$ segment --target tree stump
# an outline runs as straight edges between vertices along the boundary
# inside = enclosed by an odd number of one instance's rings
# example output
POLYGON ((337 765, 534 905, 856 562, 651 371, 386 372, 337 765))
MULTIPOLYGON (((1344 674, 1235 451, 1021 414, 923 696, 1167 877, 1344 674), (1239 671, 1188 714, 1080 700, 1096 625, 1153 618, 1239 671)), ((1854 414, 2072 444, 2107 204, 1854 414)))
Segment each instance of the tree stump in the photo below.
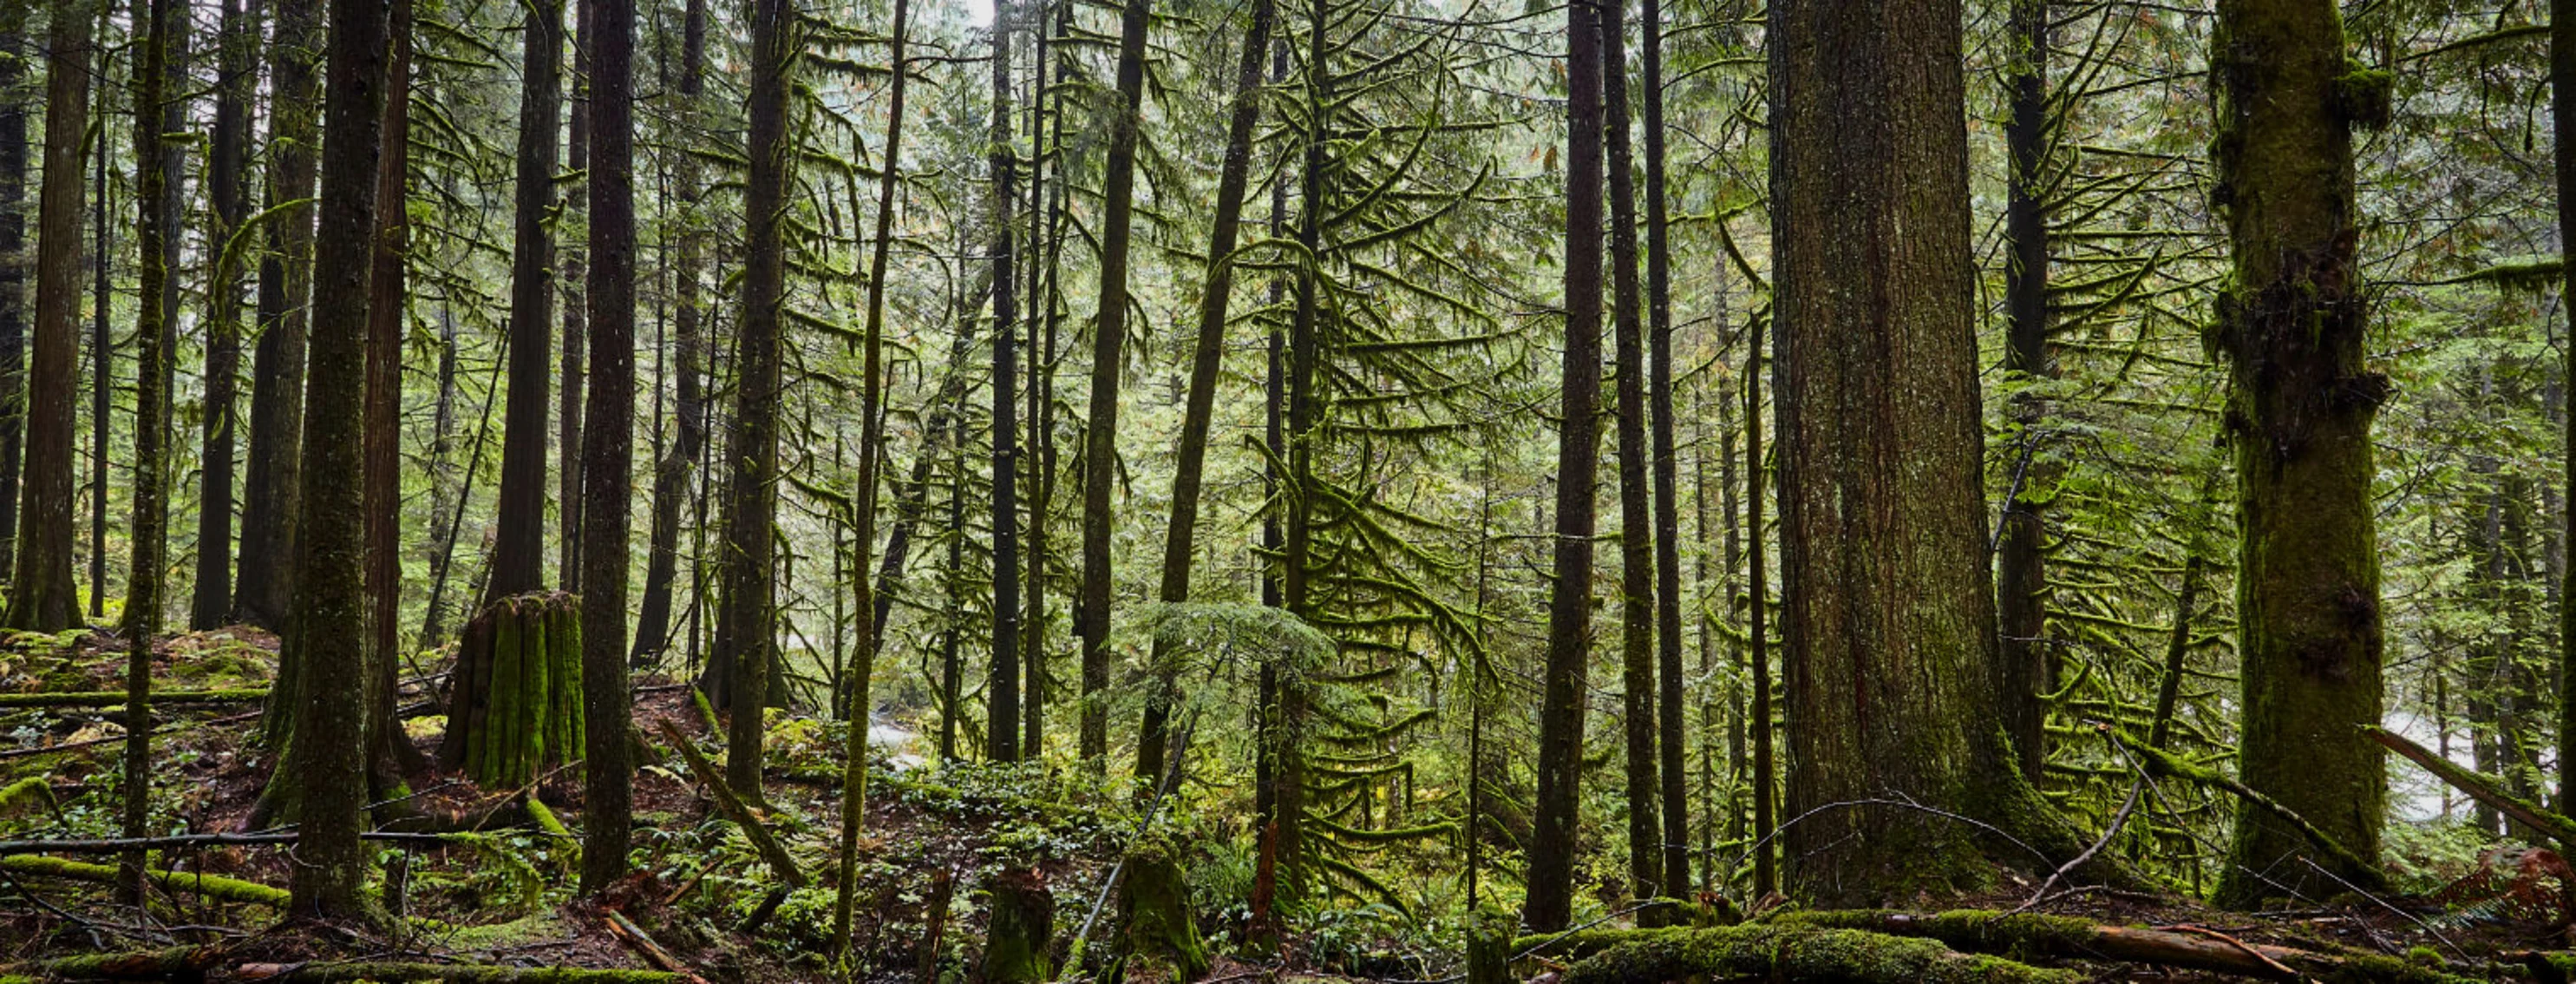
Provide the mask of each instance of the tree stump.
POLYGON ((1205 973, 1211 964, 1193 916, 1188 885, 1180 865, 1176 848, 1164 839, 1146 835, 1131 847, 1125 859, 1120 904, 1124 933, 1122 950, 1127 960, 1125 977, 1130 981, 1191 981, 1205 973))
POLYGON ((475 616, 461 635, 446 732, 439 749, 440 765, 461 769, 476 783, 491 788, 525 786, 544 768, 581 757, 584 738, 581 667, 581 627, 577 596, 562 592, 537 592, 500 599, 475 616))
POLYGON ((1041 984, 1051 979, 1051 956, 1056 902, 1041 873, 1034 868, 1009 868, 996 875, 991 888, 991 913, 984 955, 982 980, 988 984, 1041 984))

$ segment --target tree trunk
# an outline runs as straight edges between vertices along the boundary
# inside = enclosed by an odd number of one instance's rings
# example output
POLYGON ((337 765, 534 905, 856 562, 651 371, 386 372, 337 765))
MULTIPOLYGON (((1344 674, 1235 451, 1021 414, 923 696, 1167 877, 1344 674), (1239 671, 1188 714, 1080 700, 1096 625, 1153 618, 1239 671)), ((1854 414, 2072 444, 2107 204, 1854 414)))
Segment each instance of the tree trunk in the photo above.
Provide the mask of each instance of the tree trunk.
MULTIPOLYGON (((1176 604, 1188 601, 1203 468, 1214 403, 1224 352, 1224 338, 1243 203, 1249 181, 1250 159, 1275 6, 1271 0, 1254 0, 1240 55, 1202 295, 1174 481, 1171 514, 1164 549, 1159 601, 1176 604)), ((1152 664, 1157 675, 1140 732, 1135 777, 1140 785, 1151 787, 1163 773, 1166 731, 1174 697, 1162 635, 1157 634, 1152 664)))
POLYGON ((633 773, 627 736, 631 714, 625 639, 633 460, 635 241, 633 138, 635 0, 583 0, 592 31, 589 114, 593 130, 586 166, 590 212, 589 325, 590 398, 583 433, 583 519, 581 619, 585 634, 581 656, 585 728, 582 892, 596 896, 627 871, 633 773))
MULTIPOLYGON (((115 349, 109 321, 114 307, 110 268, 116 245, 115 229, 109 217, 114 206, 109 174, 112 155, 110 102, 102 97, 95 108, 94 124, 100 151, 93 162, 92 229, 96 243, 89 256, 92 276, 90 317, 92 369, 88 547, 87 551, 88 617, 94 621, 103 619, 105 597, 109 485, 111 471, 115 349)), ((96 36, 105 38, 114 3, 103 4, 96 36)), ((98 70, 103 76, 112 72, 115 52, 106 51, 98 70)))
MULTIPOLYGON (((2555 153, 2554 169, 2560 243, 2576 243, 2576 0, 2551 0, 2550 43, 2551 110, 2555 153)), ((2559 594, 2560 618, 2558 676, 2560 694, 2576 694, 2576 562, 2565 566, 2566 581, 2559 594)), ((2576 810, 2576 770, 2565 763, 2576 763, 2576 700, 2561 699, 2558 727, 2557 761, 2562 764, 2558 771, 2556 792, 2561 810, 2576 810)), ((2570 497, 2562 519, 2564 549, 2576 553, 2576 425, 2564 428, 2562 453, 2566 494, 2570 497)), ((2563 347, 2561 379, 2576 387, 2576 344, 2563 347)), ((2562 297, 2576 296, 2576 265, 2562 262, 2562 297)), ((2576 421, 2576 405, 2570 405, 2568 421, 2576 421)))
POLYGON ((1654 540, 1646 434, 1644 343, 1637 266, 1638 257, 1625 45, 1624 4, 1597 5, 1603 54, 1604 132, 1609 193, 1611 278, 1613 283, 1620 532, 1621 584, 1620 600, 1625 778, 1631 897, 1652 898, 1663 892, 1663 838, 1659 822, 1655 627, 1654 540))
POLYGON ((443 766, 458 768, 485 789, 509 789, 530 783, 548 766, 581 759, 586 745, 582 614, 575 596, 551 591, 502 598, 486 607, 462 632, 458 649, 456 697, 451 701, 438 759, 443 766))
MULTIPOLYGON (((261 262, 256 314, 260 337, 255 349, 247 469, 244 481, 241 553, 233 608, 235 620, 277 630, 285 629, 296 557, 308 309, 313 273, 315 214, 311 199, 316 178, 317 111, 316 80, 324 40, 320 0, 276 0, 270 47, 267 206, 281 211, 264 219, 268 247, 261 262)), ((273 738, 292 724, 288 706, 280 705, 262 722, 273 738)), ((279 679, 286 680, 292 668, 282 656, 279 679)))
POLYGON ((1604 127, 1602 25, 1597 0, 1575 0, 1567 6, 1569 59, 1566 245, 1564 273, 1565 334, 1556 493, 1554 559, 1538 756, 1535 830, 1530 844, 1524 924, 1539 932, 1563 929, 1570 920, 1589 656, 1591 593, 1598 444, 1602 246, 1603 131, 1604 127))
POLYGON ((26 86, 28 4, 15 4, 0 12, 0 588, 7 586, 16 541, 27 404, 25 349, 27 305, 24 202, 27 167, 26 86))
POLYGON ((995 334, 992 347, 992 420, 991 505, 993 610, 992 650, 987 681, 987 756, 998 763, 1021 760, 1020 709, 1021 691, 1017 493, 1017 364, 1014 203, 1018 194, 1012 138, 1011 80, 1012 6, 1006 1, 997 5, 992 31, 991 206, 993 210, 992 305, 995 334))
POLYGON ((419 773, 427 763, 403 731, 396 710, 400 640, 398 621, 401 604, 401 381, 409 296, 406 266, 409 244, 407 193, 410 183, 408 146, 413 0, 389 0, 386 81, 381 128, 383 150, 375 186, 378 227, 373 247, 365 364, 366 386, 363 493, 367 544, 365 586, 370 602, 368 636, 375 658, 367 691, 370 778, 373 790, 390 791, 400 785, 403 776, 419 773))
MULTIPOLYGON (((673 237, 675 404, 672 442, 656 467, 648 560, 632 656, 636 661, 669 649, 672 607, 683 506, 690 500, 693 468, 705 442, 705 402, 701 381, 705 346, 699 276, 704 241, 696 221, 684 221, 673 237)), ((707 0, 687 0, 684 15, 684 35, 678 111, 684 121, 697 119, 703 82, 708 14, 707 0)), ((700 196, 701 171, 694 155, 676 154, 670 192, 678 214, 693 220, 700 196)))
MULTIPOLYGON (((585 503, 582 478, 585 452, 583 414, 584 347, 587 343, 586 263, 585 244, 578 236, 567 236, 558 256, 563 297, 563 333, 561 339, 561 385, 558 394, 558 583, 567 591, 579 593, 583 590, 582 544, 585 503)), ((574 0, 573 65, 568 84, 571 92, 565 171, 584 176, 580 185, 564 188, 562 221, 571 229, 581 229, 588 202, 582 187, 587 185, 592 125, 590 100, 595 0, 574 0)))
MULTIPOLYGON (((122 826, 126 837, 147 835, 151 769, 149 714, 153 638, 159 633, 167 516, 167 430, 162 421, 170 399, 171 357, 164 328, 172 312, 159 302, 172 272, 163 245, 176 233, 162 193, 173 177, 170 158, 161 152, 162 111, 176 19, 171 0, 137 0, 133 10, 132 102, 138 251, 136 401, 129 573, 123 632, 128 647, 125 756, 122 783, 122 826)), ((137 850, 123 856, 120 895, 129 904, 142 905, 144 855, 137 850)))
POLYGON ((93 43, 89 4, 80 0, 54 0, 48 33, 45 144, 40 193, 35 320, 27 381, 27 440, 20 515, 22 524, 5 614, 0 621, 10 628, 43 632, 59 632, 74 625, 76 589, 73 572, 74 498, 73 451, 82 247, 83 167, 93 43))
POLYGON ((1764 519, 1764 492, 1771 484, 1761 426, 1764 316, 1758 314, 1750 319, 1744 374, 1744 486, 1746 564, 1748 591, 1748 662, 1752 670, 1749 721, 1752 749, 1751 777, 1755 898, 1769 896, 1777 887, 1776 803, 1777 777, 1774 752, 1774 718, 1770 646, 1768 576, 1764 519))
MULTIPOLYGON (((2386 784, 2381 749, 2355 732, 2381 719, 2383 647, 2370 426, 2389 384, 2366 366, 2367 313, 2356 257, 2358 236, 2351 126, 2384 115, 2388 78, 2348 62, 2338 7, 2326 0, 2222 0, 2211 44, 2217 133, 2212 155, 2234 260, 2233 285, 2219 295, 2210 342, 2231 366, 2229 424, 2237 460, 2240 540, 2237 571, 2242 699, 2240 774, 2244 784, 2306 817, 2361 859, 2378 857, 2386 784)), ((2234 842, 2214 898, 2226 906, 2254 905, 2276 890, 2247 872, 2264 870, 2289 887, 2332 884, 2305 865, 2281 862, 2311 849, 2297 832, 2268 814, 2240 805, 2234 842)), ((2348 879, 2364 874, 2320 856, 2324 870, 2348 879)))
POLYGON ((535 0, 526 11, 519 132, 517 140, 515 214, 508 345, 508 391, 505 404, 496 536, 484 603, 536 590, 543 584, 549 370, 552 347, 553 251, 546 219, 557 202, 552 180, 556 176, 564 26, 563 0, 535 0))
MULTIPOLYGON (((2045 758, 2045 707, 2040 695, 2054 687, 2046 628, 2047 606, 2045 485, 2054 483, 2049 470, 2034 463, 2045 453, 2040 447, 2041 400, 2027 392, 2016 394, 2013 410, 2021 445, 2012 457, 1999 558, 2002 672, 1998 678, 2004 726, 2015 746, 2017 767, 2028 780, 2039 782, 2045 758)), ((2047 348, 2047 295, 2050 261, 2046 206, 2041 197, 2045 181, 2048 107, 2046 85, 2050 0, 2012 0, 2009 16, 2015 56, 2009 67, 2008 173, 2005 368, 2025 383, 2053 374, 2047 348)))
POLYGON ((1666 195, 1662 67, 1662 16, 1660 0, 1643 0, 1640 19, 1642 28, 1641 81, 1644 93, 1646 280, 1651 399, 1656 638, 1659 675, 1658 711, 1663 852, 1663 894, 1678 897, 1690 888, 1689 817, 1684 745, 1690 732, 1685 709, 1677 460, 1674 426, 1674 388, 1669 238, 1666 195))
POLYGON ((317 266, 313 296, 312 377, 306 416, 311 428, 303 448, 301 501, 310 506, 309 521, 301 523, 291 646, 298 647, 309 699, 301 700, 287 767, 302 785, 299 837, 291 884, 293 912, 337 919, 358 915, 367 854, 359 838, 368 792, 364 781, 366 716, 362 700, 369 658, 390 659, 390 654, 369 654, 368 599, 363 580, 365 545, 361 479, 367 335, 382 120, 388 85, 388 10, 373 0, 331 0, 325 127, 328 152, 322 166, 317 255, 329 260, 317 266))
POLYGON ((1961 52, 1956 0, 1799 0, 1772 7, 1771 72, 1776 300, 1784 664, 1791 721, 1787 813, 1803 819, 1784 831, 1795 891, 1826 903, 1876 902, 1979 885, 1989 874, 1976 827, 1901 808, 1826 805, 1904 796, 1923 806, 1979 819, 2027 842, 2041 842, 2048 810, 2011 766, 1997 721, 1995 602, 1986 554, 1961 52))
MULTIPOLYGON (((223 0, 216 108, 208 168, 207 193, 213 211, 207 227, 209 242, 204 399, 196 565, 189 627, 201 631, 220 627, 232 617, 232 580, 239 377, 242 255, 229 244, 249 215, 248 182, 244 180, 248 164, 251 113, 257 84, 258 0, 245 10, 242 0, 223 0)), ((0 253, 14 250, 0 232, 0 253)))
POLYGON ((1117 464, 1116 431, 1129 298, 1128 275, 1137 143, 1142 125, 1141 108, 1150 0, 1123 0, 1116 74, 1117 103, 1103 180, 1105 207, 1101 235, 1099 308, 1094 327, 1083 466, 1082 585, 1080 598, 1082 699, 1079 753, 1095 771, 1105 767, 1113 592, 1112 556, 1117 464))

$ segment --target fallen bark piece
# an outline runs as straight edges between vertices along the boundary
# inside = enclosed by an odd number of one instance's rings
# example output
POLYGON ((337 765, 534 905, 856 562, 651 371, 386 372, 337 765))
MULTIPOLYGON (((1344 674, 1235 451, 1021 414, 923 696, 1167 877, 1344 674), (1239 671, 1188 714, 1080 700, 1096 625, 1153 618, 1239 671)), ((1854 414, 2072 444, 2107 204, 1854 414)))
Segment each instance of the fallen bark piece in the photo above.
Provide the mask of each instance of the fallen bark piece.
MULTIPOLYGON (((194 893, 208 898, 285 909, 290 896, 286 890, 226 877, 147 868, 145 872, 146 879, 165 890, 175 893, 194 893)), ((0 855, 0 872, 113 884, 118 881, 118 868, 113 865, 90 864, 37 855, 0 855)))
MULTIPOLYGON (((130 695, 124 690, 107 691, 70 691, 15 693, 0 693, 0 709, 66 707, 121 707, 130 695)), ((153 692, 151 702, 155 704, 215 704, 263 702, 271 692, 266 687, 201 691, 153 692)))
POLYGON ((1751 925, 1678 931, 1650 930, 1572 965, 1563 975, 1563 984, 1656 984, 1701 976, 1752 975, 1783 984, 1810 982, 1841 984, 2074 984, 2086 978, 2073 971, 2040 968, 1999 957, 1958 953, 1932 940, 1848 930, 1779 925, 1751 925))
POLYGON ((689 984, 693 978, 668 971, 558 967, 527 968, 487 965, 359 961, 355 962, 287 964, 263 963, 244 964, 231 971, 233 980, 273 982, 280 984, 352 984, 356 982, 439 981, 451 984, 689 984))
POLYGON ((658 726, 680 751, 694 774, 708 790, 721 812, 739 826, 768 866, 791 888, 802 888, 807 883, 804 875, 772 833, 754 817, 738 797, 724 782, 720 773, 668 718, 657 720, 658 726))
POLYGON ((681 975, 694 984, 704 984, 703 979, 689 970, 685 964, 655 941, 640 927, 618 910, 610 909, 605 911, 606 920, 613 933, 640 952, 647 962, 660 970, 681 975))
POLYGON ((2383 746, 2414 762, 2438 778, 2481 803, 2558 840, 2563 847, 2576 851, 2576 821, 2505 792, 2498 781, 2451 762, 2404 737, 2374 726, 2364 726, 2363 731, 2383 746))
POLYGON ((2033 956, 2140 963, 2274 980, 2318 979, 2371 984, 2467 984, 2487 978, 2454 974, 2447 969, 2381 955, 2333 953, 2244 942, 2196 927, 2168 930, 2102 925, 2081 918, 1978 910, 1960 910, 1929 915, 1879 911, 1790 912, 1773 918, 1776 925, 1844 929, 1935 940, 1955 950, 2018 957, 2033 956))

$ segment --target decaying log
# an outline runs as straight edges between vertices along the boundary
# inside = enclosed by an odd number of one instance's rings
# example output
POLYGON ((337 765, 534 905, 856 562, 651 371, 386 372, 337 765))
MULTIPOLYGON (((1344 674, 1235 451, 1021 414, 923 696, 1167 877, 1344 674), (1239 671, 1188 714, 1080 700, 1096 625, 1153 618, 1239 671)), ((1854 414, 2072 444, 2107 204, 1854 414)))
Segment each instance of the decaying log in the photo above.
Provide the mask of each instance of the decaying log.
POLYGON ((2505 792, 2502 783, 2452 762, 2404 737, 2375 726, 2364 726, 2363 731, 2382 745, 2415 763, 2438 778, 2479 802, 2559 841, 2562 847, 2576 850, 2576 821, 2505 792))
POLYGON ((2375 954, 2342 954, 2237 941, 2214 933, 2102 925, 2082 918, 1975 910, 1960 910, 1930 915, 1880 911, 1796 912, 1774 917, 1773 924, 1853 930, 1934 940, 1959 951, 2020 957, 2037 956, 2147 964, 2273 980, 2317 979, 2385 984, 2469 984, 2484 977, 2459 976, 2443 968, 2375 954))
POLYGON ((274 982, 278 984, 355 984, 359 982, 398 982, 437 981, 449 984, 690 984, 692 977, 667 971, 557 967, 524 968, 490 965, 446 964, 386 961, 290 964, 245 964, 233 970, 231 980, 274 982))
MULTIPOLYGON (((69 691, 14 693, 0 693, 0 709, 81 707, 86 708, 122 708, 129 695, 125 690, 107 691, 69 691)), ((201 691, 155 691, 151 696, 151 703, 157 705, 190 705, 252 703, 266 700, 270 692, 266 687, 201 691)))
POLYGON ((703 984, 703 980, 688 969, 687 965, 659 944, 621 912, 611 909, 605 911, 606 921, 613 933, 641 953, 647 962, 660 970, 680 975, 694 984, 703 984))
POLYGON ((656 722, 665 735, 680 751, 692 771, 709 792, 719 809, 744 832, 764 861, 780 879, 790 887, 802 887, 807 883, 805 877, 792 858, 769 830, 757 820, 731 789, 725 785, 721 774, 668 718, 656 722))
MULTIPOLYGON (((233 878, 148 868, 144 872, 146 879, 165 890, 175 893, 192 893, 213 899, 285 909, 290 894, 285 890, 233 878)), ((15 874, 111 884, 117 883, 120 874, 117 866, 84 863, 37 855, 0 855, 0 870, 15 874)))
POLYGON ((91 954, 55 958, 28 965, 29 979, 78 980, 165 980, 202 979, 204 971, 220 962, 223 954, 217 948, 205 946, 181 946, 158 950, 105 954, 91 954))
POLYGON ((1835 982, 1839 984, 2075 984, 2085 978, 2074 971, 2039 968, 1999 957, 1958 953, 1935 941, 1854 930, 1761 924, 1729 928, 1635 930, 1631 938, 1576 963, 1563 974, 1563 984, 1657 984, 1706 976, 1755 976, 1773 982, 1835 982))

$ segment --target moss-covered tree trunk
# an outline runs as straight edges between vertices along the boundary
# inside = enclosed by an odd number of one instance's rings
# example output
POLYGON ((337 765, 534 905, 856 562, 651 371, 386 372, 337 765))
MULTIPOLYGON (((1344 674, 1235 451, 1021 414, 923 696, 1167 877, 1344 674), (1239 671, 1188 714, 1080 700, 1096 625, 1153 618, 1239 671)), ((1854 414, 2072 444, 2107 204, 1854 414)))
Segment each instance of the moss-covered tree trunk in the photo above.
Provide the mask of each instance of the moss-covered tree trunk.
POLYGON ((1036 869, 1011 868, 998 873, 991 888, 991 913, 983 958, 982 979, 989 984, 1037 984, 1051 979, 1051 959, 1056 903, 1042 872, 1036 869))
POLYGON ((1125 959, 1126 981, 1193 981, 1206 972, 1211 964, 1204 942, 1195 924, 1188 883, 1181 868, 1176 846, 1166 839, 1149 836, 1131 848, 1125 858, 1119 909, 1122 926, 1121 952, 1125 959))
POLYGON ((578 597, 563 592, 540 592, 498 599, 468 623, 460 642, 447 727, 439 752, 440 765, 461 769, 478 784, 492 788, 522 786, 535 779, 544 767, 581 758, 585 739, 582 664, 582 632, 578 597))
MULTIPOLYGON (((2234 279, 2218 298, 2210 342, 2230 365, 2231 395, 2226 418, 2236 456, 2240 540, 2237 578, 2243 715, 2240 765, 2243 782, 2306 818, 2363 859, 2376 857, 2386 794, 2381 750, 2356 731, 2381 717, 2382 632, 2371 486, 2374 465, 2369 429, 2388 384, 2365 366, 2366 309, 2359 280, 2351 127, 2385 116, 2387 77, 2349 62, 2337 7, 2331 0, 2221 0, 2210 59, 2218 138, 2212 152, 2234 259, 2234 279)), ((2230 859, 2215 896, 2223 904, 2248 906, 2284 887, 2331 883, 2292 856, 2306 855, 2341 877, 2354 877, 2274 816, 2241 805, 2230 859)))
POLYGON ((89 75, 94 49, 88 15, 93 6, 81 0, 55 0, 43 52, 47 73, 36 265, 35 310, 25 390, 27 401, 20 535, 13 541, 15 565, 0 623, 10 628, 50 632, 69 628, 75 620, 75 587, 72 567, 74 398, 78 342, 80 227, 84 188, 81 178, 89 104, 89 75))
POLYGON ((2031 841, 2051 824, 2015 766, 1996 716, 2000 658, 1985 529, 1962 73, 1958 0, 1787 0, 1772 7, 1772 98, 1778 463, 1785 683, 1791 721, 1786 813, 1803 819, 1784 829, 1792 890, 1825 902, 1864 903, 1970 887, 1988 876, 1977 826, 1885 802, 1897 798, 1979 820, 2031 841))

